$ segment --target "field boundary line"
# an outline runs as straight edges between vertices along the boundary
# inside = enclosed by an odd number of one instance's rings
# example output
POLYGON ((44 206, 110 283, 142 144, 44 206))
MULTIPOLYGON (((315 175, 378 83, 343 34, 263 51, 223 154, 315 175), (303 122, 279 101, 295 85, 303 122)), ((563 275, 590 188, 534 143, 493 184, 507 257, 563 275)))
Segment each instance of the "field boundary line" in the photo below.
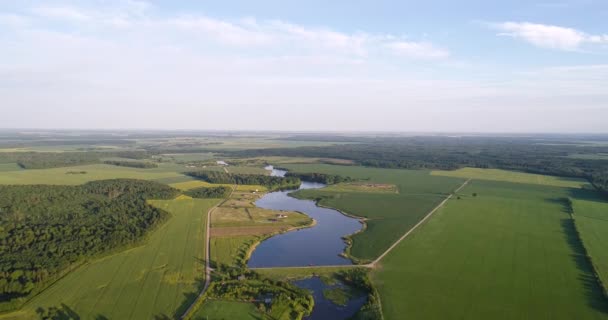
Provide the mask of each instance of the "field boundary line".
POLYGON ((402 236, 395 242, 381 255, 375 260, 368 264, 369 267, 373 267, 377 264, 389 253, 403 240, 406 238, 415 230, 427 220, 439 209, 444 206, 446 202, 452 198, 452 196, 458 192, 468 184, 472 180, 468 178, 464 183, 451 193, 442 201, 428 213, 415 225, 411 228, 402 236))
POLYGON ((206 226, 205 249, 205 283, 202 290, 192 303, 180 318, 181 319, 187 319, 194 310, 198 302, 203 296, 207 290, 210 284, 211 280, 210 255, 210 235, 211 213, 220 206, 230 199, 232 195, 237 188, 236 183, 233 187, 231 192, 227 198, 219 202, 207 211, 207 217, 206 226))

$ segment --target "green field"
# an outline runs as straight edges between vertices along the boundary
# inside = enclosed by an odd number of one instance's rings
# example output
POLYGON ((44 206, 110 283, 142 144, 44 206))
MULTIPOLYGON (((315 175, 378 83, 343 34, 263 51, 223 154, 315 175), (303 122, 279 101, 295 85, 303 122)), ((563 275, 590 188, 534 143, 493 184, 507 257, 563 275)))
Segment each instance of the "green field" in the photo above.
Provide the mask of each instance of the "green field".
POLYGON ((551 186, 568 187, 577 188, 589 183, 581 179, 559 177, 511 171, 495 169, 467 168, 457 169, 459 170, 448 171, 436 170, 431 172, 432 175, 441 176, 445 176, 476 179, 481 180, 503 181, 508 182, 534 184, 551 186))
POLYGON ((251 245, 258 241, 260 237, 256 236, 233 236, 229 237, 215 237, 211 238, 211 247, 210 249, 211 261, 216 264, 235 265, 239 262, 244 262, 247 255, 247 252, 251 245))
POLYGON ((301 164, 297 165, 283 165, 290 170, 298 172, 314 172, 336 174, 357 179, 366 179, 365 183, 391 184, 396 186, 398 193, 392 192, 365 192, 349 190, 333 187, 326 189, 304 190, 295 193, 296 197, 311 199, 320 199, 319 203, 324 206, 335 208, 354 215, 366 218, 366 230, 353 236, 353 245, 349 253, 356 258, 369 261, 377 257, 383 252, 449 194, 464 182, 464 179, 438 176, 431 176, 428 171, 367 168, 358 166, 342 166, 318 164, 314 165, 301 164))
POLYGON ((586 249, 604 286, 605 289, 608 293, 608 202, 602 199, 598 194, 590 192, 584 193, 588 196, 581 196, 581 192, 572 195, 573 205, 573 215, 576 225, 586 249))
POLYGON ((20 311, 0 317, 10 319, 36 319, 35 310, 39 307, 49 307, 64 304, 84 319, 147 319, 168 317, 172 318, 185 310, 197 295, 204 276, 204 245, 206 213, 219 200, 209 199, 197 199, 193 200, 154 200, 150 203, 169 212, 173 215, 167 223, 153 233, 144 245, 94 261, 70 273, 27 303, 20 311))
POLYGON ((601 287, 594 277, 591 265, 584 255, 584 250, 574 228, 574 224, 562 200, 570 194, 570 189, 528 184, 519 184, 475 180, 460 192, 461 199, 454 198, 383 259, 373 277, 381 297, 385 319, 608 319, 608 306, 601 287))
POLYGON ((4 172, 13 171, 18 171, 22 170, 21 166, 20 168, 16 163, 0 163, 0 172, 4 172))
POLYGON ((207 300, 193 317, 193 319, 198 320, 261 320, 268 319, 268 317, 260 313, 252 303, 229 301, 211 300, 207 300))
POLYGON ((184 177, 184 175, 176 171, 178 166, 170 164, 161 164, 159 168, 147 169, 142 169, 116 166, 101 164, 45 169, 35 169, 3 172, 0 176, 0 184, 46 184, 69 185, 81 184, 89 181, 120 178, 127 178, 149 180, 156 180, 170 178, 184 177), (70 172, 82 172, 87 172, 83 174, 70 174, 70 172))

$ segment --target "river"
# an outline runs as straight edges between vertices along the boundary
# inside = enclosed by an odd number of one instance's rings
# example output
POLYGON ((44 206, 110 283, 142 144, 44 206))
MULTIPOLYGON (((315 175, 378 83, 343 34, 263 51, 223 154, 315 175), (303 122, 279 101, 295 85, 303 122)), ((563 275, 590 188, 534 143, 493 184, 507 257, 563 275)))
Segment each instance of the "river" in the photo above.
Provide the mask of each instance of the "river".
MULTIPOLYGON (((254 250, 248 263, 248 267, 276 267, 299 266, 352 265, 350 260, 340 256, 347 246, 342 237, 352 234, 360 230, 362 226, 359 220, 344 215, 338 211, 331 209, 318 207, 314 201, 296 199, 287 195, 292 191, 279 191, 266 194, 254 203, 260 208, 301 212, 316 220, 316 224, 312 227, 292 231, 274 236, 264 241, 254 250)), ((310 189, 323 188, 324 184, 303 181, 299 189, 310 189)), ((286 171, 275 169, 270 166, 266 168, 272 171, 271 176, 284 176, 286 171)))

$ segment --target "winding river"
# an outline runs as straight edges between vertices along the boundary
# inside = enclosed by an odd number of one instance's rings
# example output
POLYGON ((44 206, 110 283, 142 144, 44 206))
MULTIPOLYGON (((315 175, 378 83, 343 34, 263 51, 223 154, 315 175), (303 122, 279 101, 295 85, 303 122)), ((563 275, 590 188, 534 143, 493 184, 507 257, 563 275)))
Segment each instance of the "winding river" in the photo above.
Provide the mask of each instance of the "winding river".
MULTIPOLYGON (((314 201, 296 199, 287 195, 292 191, 270 192, 255 202, 258 207, 275 210, 298 211, 306 214, 317 221, 313 227, 292 231, 274 236, 260 243, 252 254, 248 263, 248 267, 279 267, 302 266, 347 265, 353 264, 350 260, 339 256, 345 250, 346 245, 342 237, 355 233, 362 228, 362 224, 356 219, 344 215, 336 210, 318 207, 314 201)), ((310 189, 321 188, 326 185, 320 183, 302 182, 300 189, 310 189)), ((284 176, 286 171, 274 169, 270 166, 266 168, 272 171, 271 176, 284 176)))

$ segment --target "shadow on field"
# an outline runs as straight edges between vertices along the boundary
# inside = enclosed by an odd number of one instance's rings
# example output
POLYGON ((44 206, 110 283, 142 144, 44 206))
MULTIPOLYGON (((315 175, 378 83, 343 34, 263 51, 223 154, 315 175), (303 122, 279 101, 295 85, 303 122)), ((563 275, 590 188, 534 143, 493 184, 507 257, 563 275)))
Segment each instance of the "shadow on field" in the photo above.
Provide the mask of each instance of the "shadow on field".
POLYGON ((568 244, 573 252, 570 256, 575 263, 580 273, 579 278, 585 289, 585 293, 587 300, 589 306, 603 313, 608 313, 608 300, 604 293, 602 286, 594 272, 591 261, 581 240, 576 229, 573 219, 570 218, 566 219, 562 219, 561 222, 562 230, 568 244))

